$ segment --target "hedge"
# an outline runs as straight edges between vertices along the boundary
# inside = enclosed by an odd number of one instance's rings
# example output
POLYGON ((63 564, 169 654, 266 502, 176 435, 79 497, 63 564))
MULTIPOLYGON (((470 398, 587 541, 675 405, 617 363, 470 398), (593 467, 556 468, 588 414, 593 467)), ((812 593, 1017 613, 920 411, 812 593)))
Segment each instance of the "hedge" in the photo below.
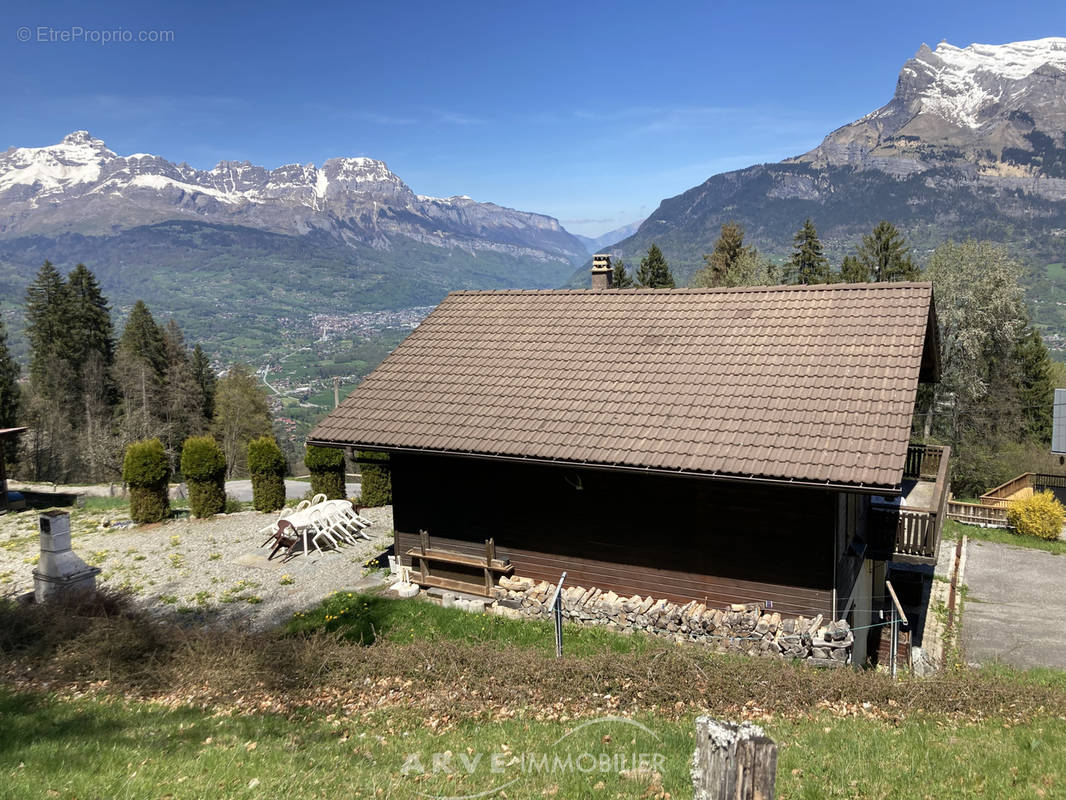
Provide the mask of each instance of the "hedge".
POLYGON ((158 522, 166 518, 169 512, 168 484, 170 475, 169 462, 161 442, 158 438, 130 443, 126 450, 123 465, 123 478, 130 488, 130 509, 131 517, 135 522, 142 523, 158 522))
POLYGON ((361 493, 358 504, 364 507, 377 507, 392 504, 391 483, 391 471, 388 454, 368 451, 359 451, 357 458, 360 466, 361 480, 361 493))
POLYGON ((248 466, 251 477, 253 496, 253 507, 259 511, 272 511, 280 509, 284 506, 286 498, 284 476, 287 470, 286 460, 273 437, 264 436, 249 442, 247 456, 248 466))
POLYGON ((310 472, 312 494, 324 493, 328 499, 344 499, 346 495, 345 478, 345 462, 343 450, 336 448, 328 448, 308 445, 305 457, 305 464, 310 472))
POLYGON ((1010 503, 1007 513, 1007 522, 1020 534, 1048 540, 1057 540, 1060 534, 1066 517, 1066 508, 1057 500, 1052 492, 1048 490, 1036 493, 1029 497, 1016 500, 1010 503))
POLYGON ((223 452, 212 436, 203 436, 191 437, 184 442, 181 459, 181 471, 188 489, 190 510, 194 516, 201 518, 209 517, 224 510, 226 505, 225 484, 226 464, 223 452))

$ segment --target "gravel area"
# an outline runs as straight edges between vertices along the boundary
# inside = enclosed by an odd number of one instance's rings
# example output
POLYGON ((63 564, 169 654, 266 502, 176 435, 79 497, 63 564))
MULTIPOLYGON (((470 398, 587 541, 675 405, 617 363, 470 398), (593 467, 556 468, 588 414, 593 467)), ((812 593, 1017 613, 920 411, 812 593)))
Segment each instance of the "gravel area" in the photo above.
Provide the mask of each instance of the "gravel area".
MULTIPOLYGON (((120 513, 71 509, 72 548, 84 561, 102 568, 97 585, 129 589, 147 608, 161 614, 174 614, 191 621, 263 628, 286 622, 294 612, 311 608, 334 591, 360 589, 380 584, 385 576, 367 569, 366 562, 385 552, 392 544, 392 507, 388 506, 360 512, 374 523, 366 530, 372 539, 338 549, 299 555, 284 563, 280 554, 268 562, 269 548, 260 546, 266 537, 259 531, 277 518, 277 513, 264 514, 249 510, 203 520, 184 518, 146 526, 116 527, 120 513)), ((33 590, 32 571, 39 555, 36 510, 0 516, 0 595, 8 597, 33 590)))

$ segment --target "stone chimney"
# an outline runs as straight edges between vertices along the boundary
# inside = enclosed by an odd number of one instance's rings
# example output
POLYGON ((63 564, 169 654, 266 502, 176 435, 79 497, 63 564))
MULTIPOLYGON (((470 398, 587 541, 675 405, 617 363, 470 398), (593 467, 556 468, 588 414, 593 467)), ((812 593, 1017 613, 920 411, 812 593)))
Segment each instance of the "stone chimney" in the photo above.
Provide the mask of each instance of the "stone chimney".
POLYGON ((597 254, 593 256, 593 265, 591 271, 591 286, 592 290, 608 289, 612 288, 613 282, 613 269, 611 265, 610 256, 607 254, 597 254))
POLYGON ((90 591, 95 588, 95 579, 101 568, 89 566, 72 551, 69 518, 67 511, 51 510, 42 513, 39 518, 40 542, 41 551, 38 566, 33 572, 35 588, 35 600, 40 604, 56 593, 65 593, 75 591, 90 591))

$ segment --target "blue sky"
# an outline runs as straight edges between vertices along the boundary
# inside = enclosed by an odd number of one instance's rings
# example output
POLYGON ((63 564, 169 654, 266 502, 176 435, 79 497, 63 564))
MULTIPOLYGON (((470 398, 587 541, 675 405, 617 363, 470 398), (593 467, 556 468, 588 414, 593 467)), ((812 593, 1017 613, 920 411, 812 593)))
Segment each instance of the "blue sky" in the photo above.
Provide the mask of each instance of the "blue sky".
POLYGON ((419 194, 459 195, 556 216, 573 232, 595 235, 651 214, 661 199, 680 193, 718 172, 795 155, 814 147, 827 132, 889 101, 900 67, 923 43, 996 43, 1066 34, 1066 4, 995 3, 601 2, 234 3, 189 1, 164 8, 145 3, 8 3, 0 13, 1 147, 51 144, 73 129, 88 129, 118 153, 149 152, 205 169, 226 158, 273 166, 360 155, 382 159, 419 194), (173 31, 171 43, 116 43, 41 41, 78 27, 85 31, 173 31))

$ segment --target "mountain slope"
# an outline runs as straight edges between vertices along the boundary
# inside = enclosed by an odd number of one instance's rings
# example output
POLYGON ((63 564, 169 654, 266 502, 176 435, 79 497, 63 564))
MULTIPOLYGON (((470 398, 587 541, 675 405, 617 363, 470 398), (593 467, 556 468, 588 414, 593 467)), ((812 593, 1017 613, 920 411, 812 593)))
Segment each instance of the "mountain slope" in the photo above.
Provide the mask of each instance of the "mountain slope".
POLYGON ((213 224, 235 224, 294 236, 322 231, 347 244, 363 244, 387 250, 399 235, 437 247, 510 253, 545 260, 570 260, 581 256, 584 248, 552 218, 478 202, 462 195, 444 199, 417 195, 382 162, 367 158, 334 158, 322 165, 289 165, 270 170, 244 162, 221 162, 211 170, 199 170, 150 155, 118 156, 83 130, 67 135, 60 144, 39 148, 12 148, 0 155, 0 238, 10 238, 30 234, 82 233, 99 235, 173 219, 192 219, 213 224))
POLYGON ((452 289, 557 287, 587 255, 584 246, 553 218, 474 201, 467 197, 436 198, 417 195, 382 162, 366 158, 333 158, 321 165, 289 165, 270 170, 247 163, 223 162, 210 170, 199 170, 152 155, 119 156, 82 130, 49 147, 10 149, 0 155, 0 274, 6 286, 0 304, 14 330, 21 328, 18 310, 26 286, 45 258, 65 270, 82 261, 100 277, 102 288, 120 312, 141 298, 162 318, 173 314, 192 338, 204 340, 228 357, 254 359, 277 342, 280 318, 300 320, 314 313, 340 314, 433 305, 452 289))
MULTIPOLYGON (((1066 39, 1058 38, 994 46, 977 44, 963 49, 941 43, 934 52, 924 45, 902 68, 894 96, 885 106, 829 134, 820 146, 798 158, 717 175, 678 196, 664 200, 633 236, 609 249, 632 264, 655 241, 683 281, 702 265, 701 255, 710 251, 723 223, 734 219, 745 226, 749 241, 778 258, 790 252, 792 234, 808 216, 814 220, 828 252, 837 260, 882 218, 899 224, 920 255, 948 238, 982 237, 1004 242, 1038 265, 1057 260, 1066 226, 1066 39)), ((587 279, 584 266, 571 277, 572 285, 582 285, 587 279)), ((1035 287, 1035 299, 1045 299, 1035 287)))

